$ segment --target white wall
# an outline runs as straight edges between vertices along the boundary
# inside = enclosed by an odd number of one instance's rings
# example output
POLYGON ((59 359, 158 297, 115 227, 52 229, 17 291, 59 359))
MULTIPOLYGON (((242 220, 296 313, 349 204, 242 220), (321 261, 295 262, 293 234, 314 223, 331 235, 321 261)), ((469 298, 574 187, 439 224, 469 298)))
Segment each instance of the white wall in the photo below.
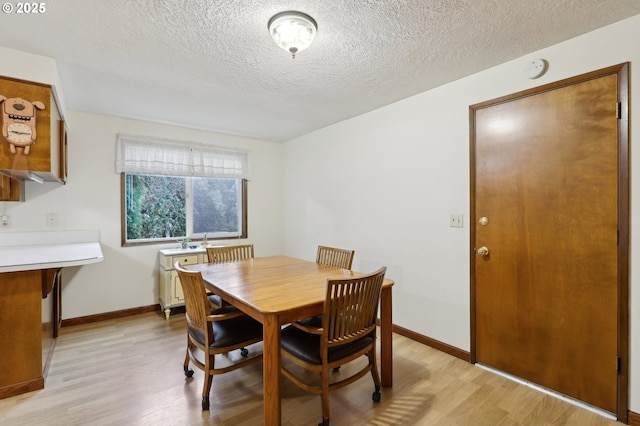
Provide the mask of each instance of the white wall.
POLYGON ((175 248, 178 244, 150 245, 121 248, 120 193, 120 175, 114 172, 116 133, 127 133, 180 139, 246 149, 251 152, 252 177, 248 185, 248 206, 249 238, 243 241, 255 244, 256 255, 260 256, 283 253, 282 145, 274 143, 139 121, 69 111, 66 115, 68 126, 68 147, 69 177, 67 185, 26 182, 26 201, 22 203, 0 203, 0 210, 11 217, 11 228, 5 232, 44 230, 99 230, 104 262, 79 267, 65 268, 63 272, 63 319, 157 304, 159 287, 158 249, 175 248), (56 228, 45 225, 46 213, 57 213, 59 224, 56 228))
MULTIPOLYGON (((469 218, 469 105, 627 61, 636 63, 631 68, 631 105, 640 105, 640 51, 635 44, 640 38, 640 15, 627 20, 371 112, 287 142, 285 152, 285 253, 312 259, 318 243, 355 249, 354 270, 369 271, 386 264, 389 277, 395 280, 394 297, 394 323, 398 325, 465 350, 470 350, 470 312, 469 227, 467 222, 462 229, 448 227, 449 213, 462 213, 469 218), (548 73, 535 81, 523 77, 522 69, 525 61, 538 57, 546 59, 550 65, 548 73)), ((631 343, 630 410, 640 413, 640 274, 634 273, 640 265, 640 258, 633 255, 640 247, 640 220, 640 197, 636 197, 633 188, 640 186, 640 174, 632 171, 631 296, 631 343)), ((632 169, 640 164, 640 150, 631 148, 632 169)), ((630 126, 640 127, 640 108, 634 108, 630 126)))

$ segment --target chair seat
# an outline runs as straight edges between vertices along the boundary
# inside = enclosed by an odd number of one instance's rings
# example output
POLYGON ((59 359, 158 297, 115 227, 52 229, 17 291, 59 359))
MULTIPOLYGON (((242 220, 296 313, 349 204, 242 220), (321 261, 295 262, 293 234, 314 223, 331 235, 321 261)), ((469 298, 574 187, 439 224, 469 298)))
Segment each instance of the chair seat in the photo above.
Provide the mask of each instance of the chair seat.
MULTIPOLYGON (((258 337, 262 337, 263 331, 262 324, 248 316, 244 315, 225 320, 213 322, 215 341, 211 343, 210 348, 221 348, 234 345, 258 337)), ((204 333, 188 326, 188 333, 199 343, 205 345, 205 338, 204 333)), ((238 309, 230 305, 222 308, 212 310, 211 314, 222 314, 234 311, 238 309)))
POLYGON ((218 308, 212 308, 214 309, 218 309, 223 307, 225 308, 229 308, 231 313, 231 311, 237 311, 238 309, 228 304, 221 299, 219 295, 213 294, 209 294, 207 297, 210 305, 218 308))
MULTIPOLYGON (((282 330, 281 335, 281 347, 292 354, 310 364, 319 365, 322 363, 320 356, 320 346, 321 336, 305 332, 294 326, 290 325, 282 330)), ((362 338, 347 344, 342 345, 329 348, 328 353, 328 362, 330 363, 336 360, 341 359, 364 348, 373 342, 374 338, 370 336, 366 336, 362 338)))
POLYGON ((319 328, 322 326, 322 315, 315 315, 317 316, 310 317, 299 321, 301 324, 312 327, 319 328))
POLYGON ((207 298, 208 298, 210 304, 220 307, 222 306, 222 301, 220 297, 216 294, 208 294, 207 298))

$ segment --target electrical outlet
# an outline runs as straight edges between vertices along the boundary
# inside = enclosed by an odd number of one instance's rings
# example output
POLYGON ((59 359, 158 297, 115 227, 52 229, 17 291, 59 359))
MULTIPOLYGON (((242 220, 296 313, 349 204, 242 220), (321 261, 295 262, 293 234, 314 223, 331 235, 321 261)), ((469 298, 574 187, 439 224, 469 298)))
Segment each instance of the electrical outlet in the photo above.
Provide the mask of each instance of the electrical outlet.
POLYGON ((49 226, 58 226, 58 218, 56 213, 47 213, 46 216, 46 225, 49 226))
POLYGON ((10 226, 10 219, 8 215, 2 215, 0 218, 0 223, 3 229, 4 228, 9 228, 10 226))
POLYGON ((463 214, 450 214, 450 219, 449 226, 451 227, 455 227, 462 228, 463 226, 463 214))

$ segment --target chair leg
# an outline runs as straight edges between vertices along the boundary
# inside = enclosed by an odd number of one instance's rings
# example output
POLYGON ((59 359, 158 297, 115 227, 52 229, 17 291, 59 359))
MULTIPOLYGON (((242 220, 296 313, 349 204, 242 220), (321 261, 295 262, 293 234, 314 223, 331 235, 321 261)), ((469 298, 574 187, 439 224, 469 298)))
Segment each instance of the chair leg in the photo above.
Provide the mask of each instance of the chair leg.
POLYGON ((215 356, 210 354, 206 356, 205 362, 205 366, 204 375, 205 373, 202 395, 202 410, 205 411, 209 410, 210 404, 209 398, 213 375, 212 376, 211 371, 214 367, 215 356))
POLYGON ((377 366, 375 354, 375 348, 366 355, 369 359, 369 363, 372 364, 371 372, 374 383, 375 390, 372 395, 372 400, 375 402, 379 402, 381 398, 381 394, 380 392, 381 386, 381 382, 378 371, 377 366))
POLYGON ((372 400, 375 402, 380 402, 381 396, 380 390, 380 386, 376 385, 375 384, 375 389, 372 395, 372 400))
POLYGON ((195 372, 191 369, 189 369, 190 355, 189 350, 190 342, 188 336, 187 337, 187 345, 186 354, 183 366, 184 372, 186 378, 191 378, 195 372))
POLYGON ((210 397, 210 391, 212 383, 212 378, 213 376, 207 372, 205 372, 205 376, 204 380, 202 396, 202 410, 205 411, 209 410, 210 406, 209 395, 210 397))
POLYGON ((330 411, 329 388, 329 373, 327 368, 323 368, 320 379, 321 383, 320 384, 322 392, 321 394, 322 416, 322 423, 319 424, 319 426, 328 426, 330 418, 330 411))
POLYGON ((209 411, 210 407, 209 397, 207 396, 203 396, 201 406, 202 404, 202 411, 209 411))

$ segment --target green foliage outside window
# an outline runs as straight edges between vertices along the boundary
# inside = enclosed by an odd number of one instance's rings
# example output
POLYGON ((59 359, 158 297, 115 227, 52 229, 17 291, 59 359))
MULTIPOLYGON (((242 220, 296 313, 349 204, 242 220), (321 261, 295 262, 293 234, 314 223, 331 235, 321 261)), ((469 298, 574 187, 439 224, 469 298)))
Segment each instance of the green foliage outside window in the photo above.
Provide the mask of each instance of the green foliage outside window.
POLYGON ((165 238, 186 236, 186 211, 185 194, 186 180, 182 177, 173 177, 146 175, 138 175, 126 174, 126 197, 127 240, 165 238))
POLYGON ((211 236, 240 236, 242 231, 241 216, 243 206, 242 201, 242 179, 236 179, 177 177, 150 175, 125 174, 125 191, 126 241, 145 240, 161 240, 200 236, 207 233, 211 236))

